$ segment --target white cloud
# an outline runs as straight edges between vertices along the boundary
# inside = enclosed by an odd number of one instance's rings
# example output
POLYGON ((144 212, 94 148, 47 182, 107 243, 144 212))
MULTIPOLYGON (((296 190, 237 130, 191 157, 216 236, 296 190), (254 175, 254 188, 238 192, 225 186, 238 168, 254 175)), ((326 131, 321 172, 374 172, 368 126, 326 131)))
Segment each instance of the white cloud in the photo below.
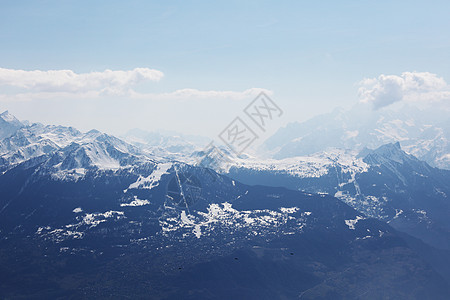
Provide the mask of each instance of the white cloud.
POLYGON ((106 70, 102 72, 94 72, 77 74, 71 70, 56 70, 40 71, 42 70, 28 71, 0 68, 0 86, 8 86, 20 89, 14 93, 0 94, 0 101, 8 102, 21 101, 29 101, 43 99, 92 99, 108 97, 121 97, 129 99, 158 100, 166 100, 219 99, 244 100, 256 97, 262 91, 271 96, 272 92, 268 90, 260 88, 252 88, 242 91, 224 91, 208 90, 204 91, 196 89, 181 89, 170 92, 160 93, 140 93, 133 90, 133 85, 145 81, 158 81, 164 76, 163 73, 157 70, 145 68, 136 68, 132 70, 124 71, 118 71, 106 70))
POLYGON ((221 99, 234 100, 249 100, 254 98, 263 92, 270 96, 274 93, 269 90, 261 88, 252 88, 242 91, 217 91, 213 90, 203 91, 195 89, 181 89, 165 93, 138 93, 132 90, 121 92, 106 90, 100 92, 96 91, 89 91, 80 93, 60 92, 47 92, 25 93, 18 93, 13 95, 9 94, 0 94, 0 102, 23 102, 36 100, 65 99, 79 100, 83 99, 112 98, 120 97, 119 98, 146 100, 163 101, 172 100, 217 100, 221 99))
POLYGON ((415 101, 424 102, 435 102, 450 99, 450 87, 443 78, 439 77, 435 74, 427 72, 403 72, 400 76, 394 75, 381 75, 377 78, 365 79, 360 82, 360 87, 358 90, 360 101, 366 103, 372 103, 374 108, 377 109, 399 101, 406 101, 411 102, 415 101))
POLYGON ((145 99, 153 99, 157 100, 174 99, 184 100, 195 99, 221 99, 242 100, 256 97, 258 95, 262 92, 264 92, 269 95, 272 95, 272 91, 266 89, 260 88, 252 88, 242 91, 223 91, 209 90, 205 91, 194 89, 180 89, 172 92, 155 94, 149 93, 138 93, 131 91, 130 94, 130 98, 145 99))
POLYGON ((84 93, 92 91, 115 93, 119 93, 129 89, 132 86, 140 82, 147 81, 158 81, 165 75, 160 71, 147 68, 136 68, 132 70, 117 70, 119 71, 106 70, 102 72, 76 73, 71 70, 50 70, 46 71, 36 70, 30 71, 0 68, 0 86, 8 86, 30 90, 35 92, 64 93, 84 93))

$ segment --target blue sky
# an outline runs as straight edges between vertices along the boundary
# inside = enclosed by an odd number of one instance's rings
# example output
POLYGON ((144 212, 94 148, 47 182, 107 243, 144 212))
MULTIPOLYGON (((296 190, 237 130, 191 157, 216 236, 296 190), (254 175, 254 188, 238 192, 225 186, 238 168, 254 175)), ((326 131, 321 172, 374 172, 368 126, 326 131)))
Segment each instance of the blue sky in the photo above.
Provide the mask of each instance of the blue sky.
MULTIPOLYGON (((76 73, 102 72, 106 69, 117 70, 132 70, 136 68, 147 68, 161 71, 164 75, 161 79, 133 83, 133 90, 141 93, 164 94, 183 89, 242 92, 255 87, 271 91, 273 98, 286 113, 278 125, 296 120, 300 121, 322 112, 327 112, 338 106, 350 106, 358 101, 358 83, 365 78, 376 78, 381 74, 399 75, 405 72, 431 72, 448 82, 450 78, 450 2, 443 1, 1 1, 0 6, 0 68, 11 70, 71 70, 76 73)), ((237 101, 224 97, 217 99, 170 99, 169 95, 161 99, 130 99, 125 95, 71 97, 66 94, 34 99, 32 91, 5 84, 0 79, 1 110, 8 109, 20 118, 43 122, 78 126, 84 130, 94 127, 117 134, 134 127, 148 129, 164 128, 194 133, 214 135, 245 107, 251 96, 237 101), (28 100, 17 100, 13 95, 25 92, 30 93, 28 100)))

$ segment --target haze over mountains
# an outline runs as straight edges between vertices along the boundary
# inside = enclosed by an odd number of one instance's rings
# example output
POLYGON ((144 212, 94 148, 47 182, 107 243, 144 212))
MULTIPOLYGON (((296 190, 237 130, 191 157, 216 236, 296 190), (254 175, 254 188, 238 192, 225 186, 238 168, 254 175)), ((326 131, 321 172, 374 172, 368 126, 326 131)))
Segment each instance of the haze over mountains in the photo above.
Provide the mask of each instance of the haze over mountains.
POLYGON ((373 110, 369 105, 357 104, 348 110, 336 109, 331 113, 320 115, 301 123, 292 123, 281 129, 271 137, 267 139, 264 145, 265 150, 270 151, 274 158, 283 158, 307 155, 333 148, 349 149, 357 151, 361 151, 364 147, 374 149, 384 144, 399 142, 404 150, 435 167, 450 169, 450 122, 448 109, 433 108, 429 107, 420 109, 410 105, 403 105, 395 109, 388 108, 373 110))
POLYGON ((95 130, 83 133, 74 128, 21 122, 6 111, 0 115, 0 227, 1 241, 0 254, 2 266, 0 296, 8 298, 25 297, 52 298, 114 295, 171 299, 226 298, 269 299, 278 298, 327 299, 354 298, 445 299, 449 295, 450 269, 450 230, 449 215, 450 171, 436 168, 402 150, 403 143, 418 153, 420 145, 434 145, 425 149, 435 164, 445 162, 447 127, 437 121, 428 127, 428 120, 409 126, 397 116, 375 121, 347 140, 341 137, 359 128, 343 121, 344 112, 282 129, 266 142, 266 147, 274 153, 274 158, 264 159, 246 155, 235 157, 228 151, 229 161, 216 161, 216 171, 198 164, 198 156, 210 154, 202 152, 205 139, 133 131, 127 137, 128 142, 95 130), (372 150, 366 148, 395 137, 402 137, 401 143, 389 143, 372 150), (310 139, 319 140, 307 153, 305 142, 310 139), (283 137, 286 142, 276 149, 273 145, 283 137), (338 145, 328 140, 335 135, 338 145), (402 135, 392 136, 392 130, 402 135))

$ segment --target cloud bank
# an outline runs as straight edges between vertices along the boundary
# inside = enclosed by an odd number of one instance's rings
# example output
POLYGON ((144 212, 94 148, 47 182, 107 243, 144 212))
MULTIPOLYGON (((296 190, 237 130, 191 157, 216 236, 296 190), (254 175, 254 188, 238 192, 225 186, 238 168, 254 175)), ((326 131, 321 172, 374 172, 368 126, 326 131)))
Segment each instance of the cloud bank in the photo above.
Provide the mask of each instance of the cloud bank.
POLYGON ((204 91, 190 88, 180 89, 171 92, 159 93, 139 93, 134 90, 133 86, 139 83, 147 81, 159 81, 164 75, 161 71, 147 68, 136 68, 132 70, 117 70, 119 71, 106 70, 102 72, 94 72, 77 74, 71 70, 53 70, 43 71, 39 70, 29 71, 0 68, 0 88, 1 85, 20 89, 12 93, 0 94, 0 101, 29 101, 43 99, 92 99, 108 97, 121 97, 129 99, 160 100, 223 99, 239 100, 253 98, 257 96, 260 92, 264 92, 270 95, 273 93, 267 89, 257 88, 252 88, 241 91, 226 91, 208 90, 204 91))
POLYGON ((147 68, 136 68, 132 70, 121 71, 106 70, 102 72, 76 73, 71 70, 51 70, 45 71, 37 70, 29 71, 0 68, 0 86, 9 86, 39 92, 48 92, 85 93, 91 91, 123 91, 138 83, 145 81, 158 81, 165 75, 160 71, 147 68))
POLYGON ((405 72, 400 75, 385 75, 383 74, 376 78, 364 79, 359 84, 358 94, 361 102, 366 103, 371 103, 374 109, 378 109, 400 101, 415 102, 436 102, 450 99, 450 87, 443 78, 439 77, 435 74, 427 72, 405 72))
POLYGON ((247 89, 243 91, 226 91, 208 90, 204 91, 196 89, 191 89, 188 88, 184 89, 180 89, 172 92, 155 94, 149 93, 139 93, 131 92, 130 95, 132 98, 151 99, 157 99, 161 100, 168 99, 177 99, 181 100, 198 99, 221 99, 242 100, 256 97, 262 92, 263 92, 269 95, 273 95, 273 92, 269 90, 261 88, 253 88, 247 89))

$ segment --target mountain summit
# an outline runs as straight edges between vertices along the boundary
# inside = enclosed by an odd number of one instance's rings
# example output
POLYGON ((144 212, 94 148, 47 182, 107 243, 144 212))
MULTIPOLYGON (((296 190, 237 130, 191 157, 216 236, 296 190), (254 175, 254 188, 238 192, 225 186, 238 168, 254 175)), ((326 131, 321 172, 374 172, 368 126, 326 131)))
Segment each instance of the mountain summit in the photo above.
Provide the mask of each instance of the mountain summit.
POLYGON ((6 111, 1 114, 0 115, 0 140, 10 136, 14 134, 16 131, 24 126, 16 117, 9 113, 9 111, 6 111))

